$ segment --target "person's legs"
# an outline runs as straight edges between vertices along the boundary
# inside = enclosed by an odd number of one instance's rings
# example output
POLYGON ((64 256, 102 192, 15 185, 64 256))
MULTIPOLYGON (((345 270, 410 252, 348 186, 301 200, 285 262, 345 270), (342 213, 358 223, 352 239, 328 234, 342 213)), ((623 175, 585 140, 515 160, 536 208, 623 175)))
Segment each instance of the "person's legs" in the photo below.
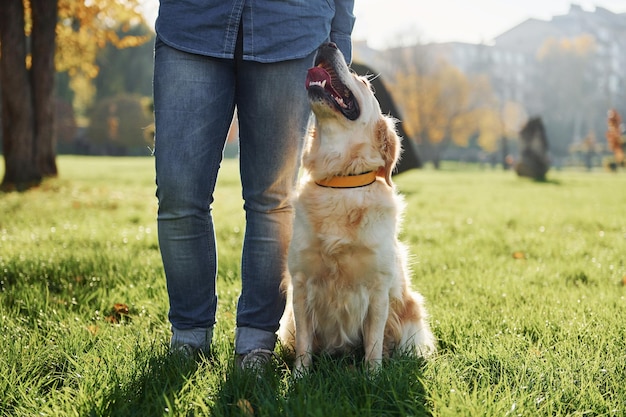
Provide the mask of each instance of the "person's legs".
POLYGON ((217 300, 215 284, 217 269, 217 251, 210 207, 227 134, 234 109, 234 61, 221 60, 185 53, 169 47, 157 40, 155 48, 154 95, 155 129, 155 161, 158 202, 158 228, 159 242, 166 278, 170 304, 169 317, 173 331, 171 347, 186 345, 205 351, 209 349, 215 317, 217 300))
POLYGON ((238 61, 237 90, 236 98, 240 130, 240 166, 246 222, 242 259, 242 289, 237 308, 237 328, 235 348, 237 354, 244 354, 257 349, 273 350, 276 342, 276 333, 285 304, 284 294, 280 292, 280 283, 286 271, 287 250, 291 236, 293 209, 290 201, 297 177, 303 140, 307 130, 310 112, 305 85, 306 72, 313 62, 313 54, 305 59, 269 64, 238 61))

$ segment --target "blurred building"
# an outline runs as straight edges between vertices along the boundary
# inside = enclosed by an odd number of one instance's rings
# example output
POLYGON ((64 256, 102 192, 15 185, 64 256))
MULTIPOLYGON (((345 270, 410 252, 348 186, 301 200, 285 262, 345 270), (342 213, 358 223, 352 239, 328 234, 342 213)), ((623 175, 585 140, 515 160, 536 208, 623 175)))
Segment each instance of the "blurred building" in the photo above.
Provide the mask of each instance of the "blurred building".
MULTIPOLYGON (((590 11, 572 4, 568 13, 545 20, 531 18, 497 36, 491 44, 473 44, 458 42, 421 44, 381 51, 370 50, 365 43, 355 43, 355 57, 360 57, 389 78, 397 71, 402 55, 412 54, 420 56, 420 60, 434 62, 442 59, 458 68, 467 75, 486 74, 489 78, 496 97, 501 103, 512 102, 521 103, 530 115, 546 112, 545 96, 539 96, 538 92, 541 88, 549 94, 550 85, 538 85, 549 82, 545 78, 545 67, 541 66, 538 57, 543 47, 551 40, 572 40, 586 36, 592 40, 592 51, 585 65, 583 80, 585 85, 571 85, 572 89, 581 88, 580 109, 560 108, 561 112, 580 113, 575 121, 562 122, 573 126, 553 128, 553 123, 548 119, 549 130, 557 130, 564 150, 569 144, 583 139, 593 130, 598 137, 603 137, 606 126, 606 111, 614 107, 626 114, 626 13, 618 14, 600 7, 590 11)), ((557 70, 565 73, 571 69, 565 68, 557 70)))
MULTIPOLYGON (((530 18, 496 37, 493 44, 472 44, 459 42, 439 43, 413 46, 409 48, 421 48, 433 59, 445 59, 466 73, 480 73, 489 72, 496 82, 497 90, 505 98, 521 100, 526 83, 532 80, 533 64, 541 47, 550 39, 576 38, 586 34, 592 36, 595 42, 595 54, 594 58, 598 87, 612 95, 623 94, 626 89, 626 13, 618 14, 597 6, 594 11, 587 11, 576 5, 572 5, 566 15, 554 16, 550 21, 530 18)), ((355 56, 361 61, 379 68, 381 72, 394 72, 394 61, 389 59, 389 51, 377 51, 369 48, 365 41, 354 43, 355 56)))
POLYGON ((609 96, 608 100, 614 103, 626 94, 626 14, 617 14, 597 6, 594 11, 586 11, 577 5, 571 5, 570 11, 564 15, 554 17, 548 21, 529 19, 495 38, 494 49, 524 56, 529 62, 533 62, 538 51, 548 39, 576 38, 582 35, 591 35, 594 41, 595 47, 593 59, 594 63, 594 73, 588 75, 596 81, 598 90, 609 96))

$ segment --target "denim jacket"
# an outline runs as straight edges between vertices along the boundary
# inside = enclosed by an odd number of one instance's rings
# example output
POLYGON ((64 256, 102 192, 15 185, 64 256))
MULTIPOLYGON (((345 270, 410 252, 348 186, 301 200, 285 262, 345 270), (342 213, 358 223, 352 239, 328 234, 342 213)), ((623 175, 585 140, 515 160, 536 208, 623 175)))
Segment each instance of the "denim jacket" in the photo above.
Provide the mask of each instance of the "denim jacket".
POLYGON ((352 60, 351 35, 355 19, 353 12, 354 0, 161 0, 155 28, 160 40, 172 47, 183 51, 220 58, 233 58, 240 21, 243 29, 243 59, 267 63, 306 57, 321 44, 329 40, 335 42, 344 55, 348 63, 352 60))

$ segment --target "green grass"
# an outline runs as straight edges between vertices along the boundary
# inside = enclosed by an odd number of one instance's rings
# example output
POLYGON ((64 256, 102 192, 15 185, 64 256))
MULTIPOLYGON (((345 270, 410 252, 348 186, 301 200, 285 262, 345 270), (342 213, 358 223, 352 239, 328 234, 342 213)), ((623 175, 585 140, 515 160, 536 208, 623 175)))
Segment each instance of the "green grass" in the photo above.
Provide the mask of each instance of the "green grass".
POLYGON ((356 362, 321 359, 317 371, 298 380, 291 379, 285 366, 261 381, 232 372, 234 313, 239 287, 239 256, 244 225, 236 161, 225 161, 214 207, 220 251, 219 282, 219 311, 212 358, 196 362, 168 354, 167 298, 157 242, 152 158, 111 158, 59 157, 60 177, 26 193, 0 194, 0 416, 248 415, 263 416, 508 416, 626 416, 626 176, 622 173, 551 171, 547 183, 524 180, 509 172, 448 167, 441 171, 424 170, 408 172, 395 179, 408 204, 402 240, 410 245, 414 286, 426 296, 440 354, 426 363, 403 357, 388 361, 379 373, 370 375, 356 362), (115 303, 127 304, 129 313, 115 311, 115 303))

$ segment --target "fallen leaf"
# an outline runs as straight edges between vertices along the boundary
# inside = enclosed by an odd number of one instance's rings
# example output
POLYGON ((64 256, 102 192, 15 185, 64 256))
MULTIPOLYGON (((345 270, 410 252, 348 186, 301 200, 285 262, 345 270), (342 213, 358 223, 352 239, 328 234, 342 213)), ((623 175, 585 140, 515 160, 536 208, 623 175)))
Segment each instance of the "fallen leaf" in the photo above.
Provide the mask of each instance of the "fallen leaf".
POLYGON ((125 304, 121 303, 117 303, 113 305, 113 310, 115 314, 124 315, 128 315, 129 313, 129 307, 125 304))
POLYGON ((516 259, 525 259, 525 255, 524 253, 520 251, 517 251, 513 253, 513 258, 516 259))
POLYGON ((237 407, 243 412, 245 416, 254 416, 254 410, 250 402, 246 399, 241 398, 237 402, 237 407))
POLYGON ((119 319, 117 316, 113 315, 108 315, 110 316, 106 316, 104 320, 109 323, 114 324, 115 324, 119 323, 119 319))
POLYGON ((130 315, 129 308, 126 304, 122 303, 115 303, 109 315, 105 317, 105 321, 112 324, 116 324, 120 322, 122 318, 126 320, 130 320, 130 315))

